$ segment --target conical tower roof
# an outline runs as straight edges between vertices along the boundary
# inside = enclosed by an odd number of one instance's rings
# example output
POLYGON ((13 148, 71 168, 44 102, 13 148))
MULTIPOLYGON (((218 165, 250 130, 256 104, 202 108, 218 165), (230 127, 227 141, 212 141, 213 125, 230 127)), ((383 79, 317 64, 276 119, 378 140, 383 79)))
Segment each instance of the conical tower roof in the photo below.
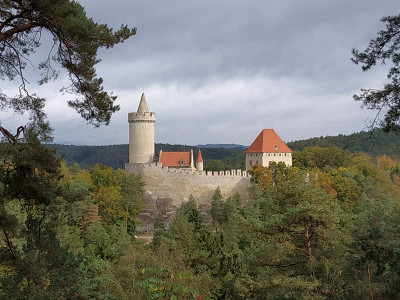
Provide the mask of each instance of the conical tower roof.
POLYGON ((142 114, 146 112, 149 112, 148 106, 146 100, 145 94, 143 92, 142 94, 139 106, 137 112, 138 113, 142 114))
POLYGON ((203 160, 200 149, 199 150, 196 161, 196 163, 201 162, 203 162, 203 160))

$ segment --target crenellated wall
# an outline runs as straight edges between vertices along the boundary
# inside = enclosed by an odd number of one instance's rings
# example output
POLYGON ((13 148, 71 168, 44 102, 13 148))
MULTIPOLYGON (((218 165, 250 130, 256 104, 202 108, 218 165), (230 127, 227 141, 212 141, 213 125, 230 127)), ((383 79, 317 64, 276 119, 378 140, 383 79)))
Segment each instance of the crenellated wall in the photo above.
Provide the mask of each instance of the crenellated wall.
POLYGON ((248 199, 248 189, 250 186, 250 177, 247 172, 239 170, 206 172, 188 168, 187 169, 163 167, 161 163, 141 164, 128 163, 124 166, 127 173, 141 174, 143 180, 146 184, 145 188, 146 192, 144 200, 147 207, 139 217, 144 225, 138 229, 140 233, 146 231, 151 232, 153 228, 152 222, 154 218, 158 213, 162 213, 167 223, 175 214, 175 210, 180 207, 183 202, 187 201, 189 196, 192 194, 200 208, 205 213, 209 213, 211 205, 211 199, 217 187, 219 187, 224 198, 225 199, 232 196, 238 191, 245 203, 248 199))

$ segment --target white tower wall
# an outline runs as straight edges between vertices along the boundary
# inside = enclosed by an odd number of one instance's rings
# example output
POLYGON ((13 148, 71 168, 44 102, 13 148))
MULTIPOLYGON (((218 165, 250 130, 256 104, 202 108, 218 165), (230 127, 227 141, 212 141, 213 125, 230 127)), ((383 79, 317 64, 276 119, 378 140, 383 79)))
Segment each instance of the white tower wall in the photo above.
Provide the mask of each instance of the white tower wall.
POLYGON ((138 112, 128 114, 129 130, 129 163, 152 163, 154 159, 155 127, 155 112, 148 112, 146 100, 144 94, 143 94, 139 105, 138 112))

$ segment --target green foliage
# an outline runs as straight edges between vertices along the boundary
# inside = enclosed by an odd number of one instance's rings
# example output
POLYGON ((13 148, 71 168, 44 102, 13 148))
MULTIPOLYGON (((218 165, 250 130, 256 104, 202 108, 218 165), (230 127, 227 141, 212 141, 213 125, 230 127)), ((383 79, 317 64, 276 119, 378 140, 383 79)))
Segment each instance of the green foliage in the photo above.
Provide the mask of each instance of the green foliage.
POLYGON ((348 151, 352 153, 363 152, 370 155, 375 158, 385 154, 391 156, 400 157, 400 145, 398 136, 395 132, 386 133, 379 129, 375 129, 368 132, 363 131, 358 133, 354 133, 346 136, 341 134, 337 136, 331 136, 311 138, 311 139, 289 142, 286 144, 293 150, 302 150, 308 147, 337 147, 348 151))
POLYGON ((61 217, 59 212, 61 192, 60 183, 60 160, 54 156, 54 152, 40 144, 36 136, 28 132, 25 139, 11 143, 0 143, 1 152, 0 179, 3 188, 0 204, 0 226, 3 234, 0 241, 0 265, 5 267, 9 272, 1 278, 1 293, 8 295, 13 295, 17 298, 32 297, 41 297, 45 299, 64 297, 68 298, 80 291, 79 282, 85 274, 83 268, 83 261, 81 257, 73 255, 66 247, 62 247, 56 237, 57 227, 61 217))
POLYGON ((184 215, 189 223, 193 224, 195 232, 200 230, 202 226, 204 221, 204 217, 200 212, 197 207, 197 205, 193 196, 191 195, 190 194, 188 201, 188 202, 182 204, 181 208, 178 210, 178 214, 180 213, 184 215))
POLYGON ((153 242, 148 246, 133 239, 136 217, 142 207, 143 183, 140 177, 97 164, 88 170, 82 170, 76 165, 69 167, 54 156, 54 151, 44 147, 34 135, 27 135, 26 140, 10 139, 0 145, 0 299, 226 299, 397 299, 400 280, 400 267, 399 258, 400 240, 398 236, 400 205, 399 167, 389 156, 378 157, 375 164, 369 155, 358 153, 354 154, 337 148, 308 148, 298 153, 297 167, 287 167, 283 164, 272 163, 268 168, 256 167, 252 169, 252 186, 249 200, 243 204, 239 193, 224 200, 220 188, 216 189, 211 200, 211 221, 200 212, 192 195, 178 210, 168 229, 161 214, 158 218, 153 242))
POLYGON ((216 231, 218 231, 218 227, 225 222, 225 215, 224 210, 223 197, 221 193, 219 186, 215 191, 214 194, 211 199, 211 208, 210 212, 213 220, 213 222, 216 228, 216 231))
POLYGON ((210 160, 204 167, 204 171, 224 171, 226 168, 225 164, 220 160, 210 160))
POLYGON ((322 170, 336 168, 345 166, 349 164, 350 158, 350 153, 339 148, 333 147, 328 147, 324 148, 320 147, 305 148, 303 151, 298 151, 293 154, 293 165, 299 167, 303 169, 310 168, 318 168, 322 170))
POLYGON ((43 110, 45 99, 29 94, 26 88, 27 80, 24 75, 25 66, 30 63, 29 56, 35 53, 38 47, 43 47, 41 39, 45 32, 51 35, 53 43, 45 60, 37 64, 42 73, 38 82, 42 84, 57 78, 59 70, 53 68, 54 64, 66 70, 71 81, 71 85, 63 90, 79 96, 74 100, 67 101, 69 105, 77 110, 85 120, 96 126, 109 123, 111 114, 120 108, 114 104, 116 97, 104 91, 102 78, 97 77, 94 66, 100 61, 97 57, 97 51, 101 48, 110 48, 117 44, 122 42, 136 33, 136 28, 130 29, 123 24, 117 32, 103 24, 97 24, 92 19, 87 17, 83 8, 78 2, 67 0, 53 0, 25 1, 5 0, 0 3, 0 20, 2 25, 0 29, 0 78, 12 80, 16 79, 20 81, 19 95, 15 97, 9 97, 2 93, 0 99, 2 108, 10 108, 19 113, 29 112, 33 126, 43 139, 49 139, 50 128, 43 110))
POLYGON ((196 295, 198 292, 191 288, 180 282, 183 277, 187 277, 187 274, 177 273, 172 273, 167 269, 164 268, 160 269, 149 268, 147 269, 142 269, 141 272, 142 274, 151 273, 152 277, 144 279, 138 283, 138 286, 146 288, 148 290, 148 294, 147 299, 152 300, 159 299, 182 300, 191 299, 196 300, 196 295))
POLYGON ((246 229, 246 239, 249 246, 245 249, 245 263, 249 269, 246 270, 249 278, 241 280, 242 295, 250 293, 249 298, 257 298, 266 293, 272 299, 281 297, 303 299, 322 299, 328 295, 332 297, 342 288, 340 284, 340 270, 344 268, 344 256, 349 242, 345 216, 339 205, 331 200, 329 196, 324 190, 308 185, 306 178, 307 174, 294 168, 283 170, 277 164, 272 171, 274 175, 274 184, 269 187, 261 198, 255 199, 260 209, 257 214, 251 214, 241 220, 246 229), (253 285, 251 290, 247 290, 242 280, 248 281, 250 278, 253 285))
MULTIPOLYGON (((370 132, 365 132, 355 133, 347 136, 343 135, 314 138, 299 141, 289 142, 287 144, 294 152, 293 158, 296 165, 298 160, 300 164, 328 165, 332 164, 336 166, 345 164, 346 157, 351 153, 362 152, 371 155, 374 161, 379 157, 385 154, 395 161, 400 157, 400 145, 398 137, 395 133, 386 134, 381 130, 377 129, 370 132), (349 153, 344 154, 336 149, 326 150, 321 149, 315 153, 300 153, 307 147, 322 147, 320 148, 335 147, 347 150, 349 153), (334 157, 324 157, 325 153, 327 155, 334 155, 334 157), (317 159, 315 163, 311 161, 314 157, 317 159), (300 154, 299 158, 296 156, 300 154)), ((56 149, 59 156, 63 155, 69 166, 78 163, 83 168, 87 168, 99 164, 107 165, 115 169, 123 168, 128 159, 128 145, 96 146, 80 146, 52 144, 48 146, 56 149)), ((230 169, 244 169, 245 154, 244 150, 238 149, 222 149, 218 150, 210 148, 202 148, 202 152, 206 167, 208 163, 218 165, 207 169, 215 171, 230 169), (228 168, 228 158, 230 161, 231 168, 228 168)), ((197 148, 192 146, 173 145, 163 144, 155 144, 157 154, 161 148, 166 151, 189 151, 193 148, 196 156, 197 148)))
POLYGON ((0 298, 13 299, 108 299, 115 298, 121 293, 118 281, 111 272, 113 262, 123 255, 126 248, 133 242, 128 233, 133 234, 135 229, 135 218, 142 206, 140 199, 143 193, 143 184, 139 176, 131 175, 100 166, 96 166, 89 172, 74 166, 70 169, 57 158, 53 150, 41 144, 36 136, 27 131, 24 139, 8 139, 0 144, 0 229, 2 233, 0 237, 0 298))
POLYGON ((382 89, 361 89, 361 94, 353 96, 356 101, 361 101, 364 107, 377 111, 377 116, 371 125, 372 128, 378 125, 382 126, 384 131, 396 130, 400 130, 399 96, 400 62, 399 58, 400 54, 399 48, 400 42, 400 15, 394 16, 385 16, 380 21, 386 25, 385 29, 378 32, 377 37, 371 40, 368 47, 363 52, 352 48, 352 59, 353 63, 362 65, 362 71, 368 71, 379 62, 385 65, 389 60, 391 64, 387 77, 391 81, 385 84, 382 89), (384 114, 384 118, 379 121, 381 114, 384 114))

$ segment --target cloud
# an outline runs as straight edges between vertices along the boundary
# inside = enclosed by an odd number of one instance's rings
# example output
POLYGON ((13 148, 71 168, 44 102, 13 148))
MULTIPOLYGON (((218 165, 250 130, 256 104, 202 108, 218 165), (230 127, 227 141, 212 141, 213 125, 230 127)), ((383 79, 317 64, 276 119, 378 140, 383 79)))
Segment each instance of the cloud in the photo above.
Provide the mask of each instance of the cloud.
MULTIPOLYGON (((125 1, 121 0, 107 1, 80 0, 88 15, 99 23, 106 23, 117 29, 121 23, 138 28, 138 34, 124 43, 99 53, 98 75, 104 78, 105 88, 117 94, 121 110, 113 116, 111 126, 93 129, 65 104, 68 97, 60 95, 59 88, 68 81, 62 73, 58 81, 43 87, 32 87, 48 99, 47 112, 55 131, 55 140, 86 144, 119 144, 128 142, 127 113, 137 109, 141 93, 145 91, 151 110, 157 112, 156 141, 167 143, 197 144, 204 143, 232 143, 249 144, 263 128, 273 127, 285 141, 328 135, 348 134, 365 128, 365 120, 374 116, 374 112, 360 110, 360 104, 353 101, 352 96, 362 87, 380 87, 385 81, 387 69, 384 65, 365 73, 350 61, 352 47, 365 48, 370 40, 382 27, 379 18, 398 12, 398 0, 388 0, 383 4, 375 0, 301 2, 293 0, 281 1, 258 0, 240 1, 176 1, 125 1)), ((19 122, 16 117, 0 113, 1 122, 19 122)))

